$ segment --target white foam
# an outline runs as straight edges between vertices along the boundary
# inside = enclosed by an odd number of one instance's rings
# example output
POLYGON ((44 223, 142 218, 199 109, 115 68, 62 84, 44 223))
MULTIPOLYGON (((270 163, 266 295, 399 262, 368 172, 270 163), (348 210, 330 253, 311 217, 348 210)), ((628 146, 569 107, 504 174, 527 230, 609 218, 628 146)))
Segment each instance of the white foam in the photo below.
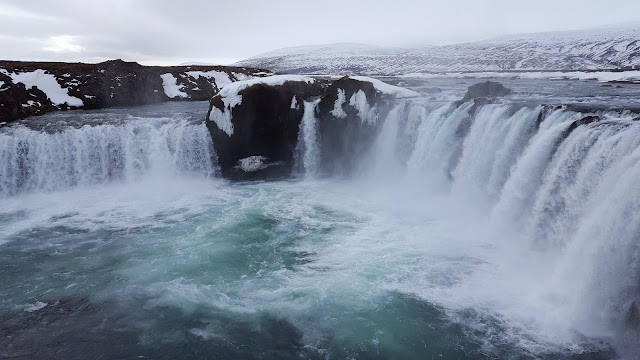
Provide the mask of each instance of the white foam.
POLYGON ((269 159, 263 156, 251 156, 238 160, 238 167, 242 170, 246 172, 254 172, 265 168, 268 166, 264 163, 269 159))

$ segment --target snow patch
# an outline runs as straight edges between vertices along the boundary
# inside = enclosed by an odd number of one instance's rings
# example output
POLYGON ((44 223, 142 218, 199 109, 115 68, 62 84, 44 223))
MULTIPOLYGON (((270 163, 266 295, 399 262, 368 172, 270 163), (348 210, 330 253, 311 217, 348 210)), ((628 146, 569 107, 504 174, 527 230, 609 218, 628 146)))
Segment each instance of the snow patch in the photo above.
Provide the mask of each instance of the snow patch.
POLYGON ((293 109, 298 109, 297 97, 293 95, 290 108, 293 109))
POLYGON ((218 94, 222 97, 226 97, 232 95, 238 95, 238 93, 247 88, 259 84, 264 84, 270 86, 278 86, 282 85, 286 82, 304 82, 311 84, 315 82, 315 79, 306 76, 298 75, 275 75, 270 77, 257 78, 234 82, 224 87, 218 94))
POLYGON ((0 72, 12 78, 13 82, 16 83, 20 82, 24 84, 27 89, 35 86, 39 89, 44 92, 54 105, 58 105, 67 104, 68 106, 79 107, 85 106, 83 102, 80 98, 73 97, 68 94, 68 88, 62 88, 53 74, 48 74, 44 69, 38 69, 31 72, 15 73, 11 73, 5 69, 0 69, 0 72))
POLYGON ((34 105, 38 105, 38 106, 42 105, 40 103, 33 100, 28 100, 26 104, 22 104, 22 107, 28 108, 29 107, 33 107, 34 105))
POLYGON ((264 163, 269 159, 263 156, 249 156, 251 157, 244 158, 239 160, 237 167, 246 172, 254 172, 265 168, 268 166, 264 163))
POLYGON ((397 98, 404 98, 419 97, 420 94, 412 90, 388 84, 379 80, 368 77, 362 76, 350 76, 350 78, 358 81, 367 82, 371 83, 377 91, 381 92, 381 93, 393 96, 397 98))
POLYGON ((182 91, 185 85, 177 85, 177 79, 174 75, 170 73, 165 74, 161 75, 163 82, 163 86, 165 94, 170 98, 175 98, 177 97, 186 98, 189 96, 182 91))
POLYGON ((233 135, 234 129, 232 119, 232 108, 228 108, 228 104, 225 104, 225 109, 221 110, 214 106, 211 113, 211 120, 215 122, 217 126, 229 136, 233 135))
POLYGON ((347 116, 343 109, 343 105, 344 105, 346 101, 345 92, 343 89, 338 89, 337 92, 338 97, 337 98, 334 104, 334 109, 330 112, 334 117, 339 118, 346 118, 347 116))
POLYGON ((253 77, 243 73, 239 73, 233 72, 233 75, 236 79, 236 81, 243 81, 252 79, 253 77))
POLYGON ((213 70, 205 72, 201 71, 189 71, 185 72, 185 74, 196 79, 201 77, 209 79, 213 79, 215 86, 220 89, 229 84, 233 82, 227 73, 222 71, 217 71, 213 70))
POLYGON ((378 117, 377 110, 375 106, 371 107, 368 103, 366 95, 362 90, 360 90, 351 96, 349 103, 349 105, 355 108, 358 112, 358 116, 362 122, 372 125, 376 123, 378 117))

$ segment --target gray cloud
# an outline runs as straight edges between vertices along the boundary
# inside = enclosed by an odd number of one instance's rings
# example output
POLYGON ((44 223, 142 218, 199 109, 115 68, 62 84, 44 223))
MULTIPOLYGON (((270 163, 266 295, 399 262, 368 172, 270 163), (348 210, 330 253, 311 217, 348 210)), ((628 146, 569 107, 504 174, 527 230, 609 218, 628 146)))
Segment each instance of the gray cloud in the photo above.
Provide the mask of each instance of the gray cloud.
POLYGON ((281 47, 340 42, 352 42, 390 46, 417 46, 478 40, 494 36, 514 33, 577 29, 640 20, 640 2, 633 0, 604 1, 596 0, 542 0, 525 2, 509 0, 454 0, 424 1, 415 0, 355 1, 335 0, 311 1, 277 0, 270 1, 244 0, 227 1, 163 0, 38 0, 22 1, 0 0, 0 21, 2 28, 0 35, 0 58, 24 60, 99 61, 110 58, 119 58, 147 63, 177 63, 186 61, 229 62, 281 47))

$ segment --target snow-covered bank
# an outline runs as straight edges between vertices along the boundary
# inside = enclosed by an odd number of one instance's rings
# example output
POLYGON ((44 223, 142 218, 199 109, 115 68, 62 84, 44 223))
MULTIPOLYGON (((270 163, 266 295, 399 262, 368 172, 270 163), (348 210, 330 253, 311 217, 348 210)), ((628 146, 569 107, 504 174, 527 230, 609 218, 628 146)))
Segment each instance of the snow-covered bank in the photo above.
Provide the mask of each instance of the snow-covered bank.
POLYGON ((640 70, 631 70, 629 71, 574 71, 564 72, 560 71, 540 72, 458 72, 436 73, 414 73, 398 76, 402 78, 418 78, 422 79, 439 78, 509 78, 532 79, 544 79, 593 80, 601 82, 636 82, 640 83, 640 70))
POLYGON ((106 108, 116 106, 131 106, 156 103, 172 100, 208 100, 221 88, 235 81, 246 80, 271 74, 262 70, 248 68, 213 66, 197 66, 163 67, 145 66, 132 62, 114 60, 96 64, 0 61, 0 122, 7 122, 60 109, 78 108, 87 109, 106 108))
POLYGON ((55 76, 46 72, 45 70, 39 69, 29 72, 10 72, 4 69, 0 69, 0 72, 10 77, 14 83, 23 83, 28 88, 35 86, 44 92, 54 105, 60 105, 64 104, 75 107, 82 107, 84 104, 82 100, 76 97, 70 96, 68 92, 69 88, 63 88, 57 81, 55 76))

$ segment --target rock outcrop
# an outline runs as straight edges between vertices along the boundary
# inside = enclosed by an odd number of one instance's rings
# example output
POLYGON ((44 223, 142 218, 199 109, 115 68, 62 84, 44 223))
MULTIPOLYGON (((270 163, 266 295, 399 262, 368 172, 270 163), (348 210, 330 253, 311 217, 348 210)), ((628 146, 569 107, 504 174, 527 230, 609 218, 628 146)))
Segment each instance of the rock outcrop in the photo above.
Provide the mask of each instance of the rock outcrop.
POLYGON ((333 82, 324 92, 318 105, 320 144, 320 160, 322 172, 326 174, 348 174, 358 167, 356 163, 371 146, 380 130, 381 125, 390 110, 396 99, 420 96, 415 92, 403 88, 392 86, 375 79, 357 76, 353 77, 346 76, 333 82))
POLYGON ((320 82, 308 77, 279 75, 240 82, 229 85, 211 99, 207 124, 212 137, 222 175, 227 178, 238 180, 269 179, 290 176, 292 169, 295 149, 297 144, 299 126, 304 112, 303 101, 308 98, 321 95, 323 90, 320 82))
POLYGON ((476 99, 485 98, 491 98, 502 97, 511 94, 512 91, 501 84, 497 82, 488 81, 481 83, 475 84, 469 87, 462 101, 465 102, 476 99))
POLYGON ((214 66, 188 66, 166 67, 144 66, 134 62, 127 62, 120 60, 111 60, 99 64, 20 62, 10 61, 0 62, 0 122, 8 122, 34 115, 39 115, 50 111, 76 108, 85 109, 93 109, 151 104, 174 100, 209 100, 219 89, 232 82, 271 74, 258 69, 214 66))
POLYGON ((321 172, 327 174, 345 174, 356 168, 355 163, 372 145, 384 119, 396 99, 418 96, 414 91, 389 85, 374 79, 362 77, 344 77, 329 84, 305 76, 281 75, 231 84, 211 99, 207 123, 212 137, 222 175, 227 178, 238 180, 268 179, 288 176, 292 173, 296 148, 298 144, 300 124, 305 110, 304 102, 316 99, 317 107, 306 107, 314 111, 319 139, 321 172))
POLYGON ((35 87, 27 89, 25 85, 21 83, 14 83, 10 77, 4 74, 0 73, 0 125, 16 119, 23 118, 34 115, 39 115, 55 109, 55 108, 44 92, 35 87))

